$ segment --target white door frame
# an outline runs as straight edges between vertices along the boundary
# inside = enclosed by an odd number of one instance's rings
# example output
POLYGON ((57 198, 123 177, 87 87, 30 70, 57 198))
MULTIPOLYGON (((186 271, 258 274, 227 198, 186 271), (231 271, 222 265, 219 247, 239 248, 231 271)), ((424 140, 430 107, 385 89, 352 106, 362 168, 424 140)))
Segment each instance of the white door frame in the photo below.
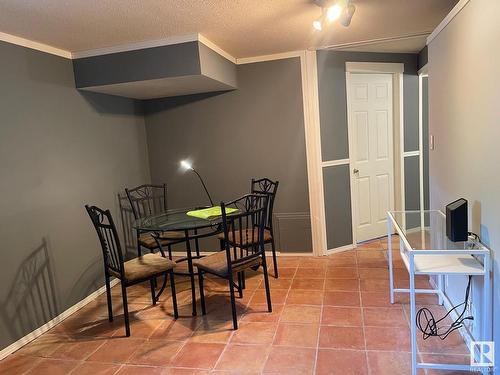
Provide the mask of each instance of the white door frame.
MULTIPOLYGON (((404 63, 383 63, 361 62, 346 62, 346 84, 347 102, 349 105, 349 89, 350 75, 353 73, 392 74, 393 78, 393 146, 394 186, 394 200, 396 209, 405 208, 404 197, 404 128, 403 83, 404 63), (399 185, 396 180, 399 176, 399 185)), ((354 175, 351 173, 353 160, 349 159, 350 186, 351 202, 352 230, 352 237, 353 241, 352 246, 356 246, 357 242, 356 225, 357 221, 356 212, 356 205, 354 189, 354 175)), ((354 147, 351 132, 348 130, 349 148, 349 155, 352 155, 351 151, 354 147)), ((348 128, 350 128, 350 117, 348 114, 348 128)))

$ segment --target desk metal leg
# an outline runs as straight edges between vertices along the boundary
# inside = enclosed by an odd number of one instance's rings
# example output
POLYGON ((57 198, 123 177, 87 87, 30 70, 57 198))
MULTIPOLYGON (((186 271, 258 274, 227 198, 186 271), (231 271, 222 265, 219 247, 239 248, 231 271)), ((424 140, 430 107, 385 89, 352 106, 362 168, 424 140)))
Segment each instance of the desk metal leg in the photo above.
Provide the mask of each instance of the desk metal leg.
POLYGON ((394 305, 394 287, 393 272, 393 268, 392 247, 392 227, 391 220, 388 216, 387 222, 388 228, 388 255, 389 261, 390 293, 390 303, 394 305))
MULTIPOLYGON (((491 328, 490 323, 492 307, 491 301, 492 295, 491 290, 490 255, 485 255, 483 259, 484 274, 483 285, 483 304, 482 329, 481 336, 483 341, 491 341, 491 328)), ((490 368, 486 368, 481 372, 484 374, 490 374, 490 368)))
POLYGON ((439 291, 438 296, 438 301, 439 305, 443 305, 444 304, 443 295, 444 276, 443 275, 439 275, 437 276, 438 288, 439 291))
POLYGON ((416 375, 417 367, 417 347, 416 326, 415 322, 416 318, 416 303, 415 286, 414 263, 414 256, 410 252, 409 261, 410 297, 410 306, 411 310, 410 317, 411 339, 412 346, 411 347, 411 355, 412 359, 411 364, 411 371, 412 375, 416 375))
POLYGON ((196 299, 195 282, 195 278, 193 265, 192 261, 191 246, 189 236, 189 232, 187 229, 185 232, 186 240, 186 244, 188 268, 191 285, 192 303, 192 315, 195 316, 197 315, 196 306, 196 299))

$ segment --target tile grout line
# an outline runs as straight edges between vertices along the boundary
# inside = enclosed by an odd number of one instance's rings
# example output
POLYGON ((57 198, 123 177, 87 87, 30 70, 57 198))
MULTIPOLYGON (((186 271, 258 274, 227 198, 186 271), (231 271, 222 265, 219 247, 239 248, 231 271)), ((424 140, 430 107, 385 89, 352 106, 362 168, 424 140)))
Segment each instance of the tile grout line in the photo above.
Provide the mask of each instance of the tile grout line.
POLYGON ((326 268, 324 277, 323 282, 323 287, 321 304, 320 311, 320 318, 318 326, 318 331, 316 348, 314 364, 313 369, 313 374, 317 374, 317 364, 319 353, 321 327, 323 320, 324 301, 325 297, 326 289, 326 284, 328 268, 326 268))
MULTIPOLYGON (((230 336, 223 349, 216 361, 212 369, 209 370, 210 374, 211 373, 216 370, 217 365, 219 364, 224 354, 227 350, 230 345, 234 335, 235 335, 235 331, 236 330, 232 329, 230 336)), ((246 305, 245 304, 245 309, 241 317, 242 319, 245 315, 249 307, 251 302, 263 281, 264 280, 260 280, 257 286, 253 291, 246 305)), ((238 327, 240 322, 241 321, 238 321, 238 327)))
POLYGON ((369 359, 368 355, 365 325, 364 312, 364 306, 362 298, 361 289, 361 281, 359 271, 359 267, 357 253, 355 253, 356 270, 358 274, 359 286, 359 294, 360 306, 361 314, 362 326, 365 351, 364 349, 365 354, 366 366, 368 375, 371 375, 371 368, 369 365, 369 359))
POLYGON ((263 362, 263 366, 260 372, 262 374, 264 373, 265 367, 266 365, 272 350, 281 321, 281 320, 286 304, 293 282, 298 271, 298 265, 295 270, 294 274, 291 280, 292 280, 288 289, 283 303, 283 307, 279 315, 278 319, 276 323, 276 329, 274 333, 273 338, 271 342, 271 346, 268 354, 263 362))

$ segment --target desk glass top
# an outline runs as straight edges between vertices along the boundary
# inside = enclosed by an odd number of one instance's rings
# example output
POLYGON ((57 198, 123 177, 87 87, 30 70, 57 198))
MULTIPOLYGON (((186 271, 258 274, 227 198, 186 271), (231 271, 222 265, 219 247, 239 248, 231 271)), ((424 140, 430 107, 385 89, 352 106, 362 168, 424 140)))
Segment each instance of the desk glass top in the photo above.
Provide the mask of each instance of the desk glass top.
POLYGON ((178 231, 191 230, 218 226, 222 221, 221 217, 210 219, 203 219, 187 215, 188 211, 194 210, 194 208, 186 209, 169 210, 163 213, 138 219, 133 224, 133 228, 145 231, 161 232, 164 231, 178 231))
POLYGON ((483 247, 479 243, 474 241, 460 242, 453 242, 448 239, 446 235, 446 218, 445 214, 437 210, 429 210, 425 211, 397 211, 389 212, 395 224, 399 227, 401 233, 406 239, 412 250, 452 250, 479 249, 483 247))

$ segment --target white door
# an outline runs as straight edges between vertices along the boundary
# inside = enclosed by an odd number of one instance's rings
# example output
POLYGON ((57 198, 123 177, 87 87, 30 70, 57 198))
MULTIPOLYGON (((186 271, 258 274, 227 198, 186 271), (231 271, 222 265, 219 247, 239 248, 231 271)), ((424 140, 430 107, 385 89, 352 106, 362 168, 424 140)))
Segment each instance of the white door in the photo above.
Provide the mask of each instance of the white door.
POLYGON ((393 150, 392 74, 360 74, 350 73, 347 78, 348 96, 348 112, 351 178, 353 199, 353 222, 355 226, 356 243, 387 235, 387 211, 394 208, 393 150))

